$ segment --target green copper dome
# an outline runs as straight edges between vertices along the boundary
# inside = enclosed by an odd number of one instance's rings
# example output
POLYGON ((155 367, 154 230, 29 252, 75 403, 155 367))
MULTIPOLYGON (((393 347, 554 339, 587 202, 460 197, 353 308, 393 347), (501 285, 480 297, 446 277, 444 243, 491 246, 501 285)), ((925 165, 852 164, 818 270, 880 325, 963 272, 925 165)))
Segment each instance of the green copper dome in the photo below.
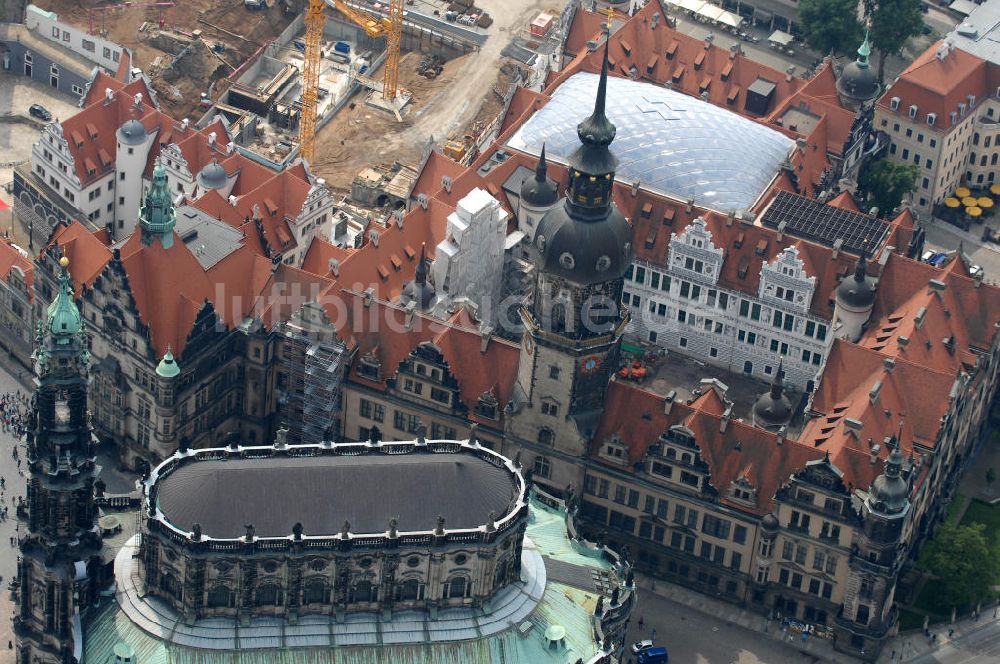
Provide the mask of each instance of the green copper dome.
POLYGON ((139 216, 142 243, 147 246, 151 245, 154 239, 159 239, 164 249, 169 249, 173 243, 173 233, 175 225, 175 211, 170 193, 165 170, 159 161, 154 168, 151 187, 147 192, 139 216))
POLYGON ((74 299, 70 277, 67 268, 70 261, 64 255, 59 262, 61 268, 57 295, 47 308, 47 330, 56 337, 67 337, 78 334, 82 327, 82 317, 74 299))
POLYGON ((175 360, 169 348, 156 368, 156 373, 163 378, 173 378, 180 374, 179 366, 175 360))

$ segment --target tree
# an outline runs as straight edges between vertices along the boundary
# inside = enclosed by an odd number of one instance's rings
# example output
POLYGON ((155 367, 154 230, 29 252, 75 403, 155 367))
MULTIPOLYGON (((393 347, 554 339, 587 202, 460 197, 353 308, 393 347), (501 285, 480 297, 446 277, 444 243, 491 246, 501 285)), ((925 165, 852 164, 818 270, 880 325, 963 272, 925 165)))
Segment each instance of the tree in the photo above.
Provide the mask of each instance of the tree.
POLYGON ((991 550, 985 534, 985 524, 973 523, 969 525, 943 524, 928 547, 928 568, 941 582, 940 608, 957 607, 967 607, 976 604, 990 597, 990 586, 995 582, 1000 565, 996 551, 991 550))
POLYGON ((859 192, 869 207, 878 207, 880 216, 887 217, 899 206, 905 196, 915 189, 918 172, 918 167, 914 165, 897 164, 887 159, 882 159, 869 165, 862 174, 859 183, 859 192))
POLYGON ((862 28, 857 18, 857 0, 801 0, 799 11, 800 24, 806 43, 816 51, 823 55, 831 53, 842 55, 851 53, 858 48, 863 36, 862 28))
POLYGON ((921 9, 921 0, 864 0, 865 12, 870 22, 870 38, 879 55, 878 76, 880 84, 884 82, 884 70, 886 58, 889 54, 900 55, 903 47, 909 38, 921 33, 924 24, 921 9))

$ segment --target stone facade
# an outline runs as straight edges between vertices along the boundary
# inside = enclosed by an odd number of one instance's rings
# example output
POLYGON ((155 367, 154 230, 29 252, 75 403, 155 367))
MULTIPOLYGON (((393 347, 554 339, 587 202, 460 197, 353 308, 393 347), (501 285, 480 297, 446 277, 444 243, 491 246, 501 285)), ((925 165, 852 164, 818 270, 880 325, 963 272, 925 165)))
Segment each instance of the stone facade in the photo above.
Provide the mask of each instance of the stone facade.
POLYGON ((724 257, 723 248, 715 245, 704 221, 698 218, 680 234, 672 234, 668 261, 665 266, 636 261, 627 272, 622 301, 634 311, 630 332, 643 340, 728 370, 769 380, 781 362, 788 384, 802 391, 810 381, 814 381, 829 348, 831 321, 811 313, 810 305, 816 294, 816 276, 809 274, 796 247, 788 247, 761 270, 760 286, 756 294, 737 290, 718 283, 724 257))
POLYGON ((528 518, 526 485, 512 462, 477 444, 449 441, 423 441, 381 444, 374 447, 359 444, 285 446, 280 440, 274 447, 230 447, 179 453, 155 469, 145 488, 146 518, 142 554, 145 589, 175 607, 189 622, 199 618, 279 616, 292 620, 305 613, 334 614, 412 609, 436 610, 456 606, 488 606, 491 596, 519 579, 522 542, 528 518), (266 465, 268 457, 296 456, 424 453, 471 455, 507 470, 518 493, 509 511, 476 529, 448 529, 440 516, 436 528, 425 531, 398 531, 392 518, 383 533, 354 533, 347 522, 340 533, 308 534, 295 524, 287 537, 257 537, 250 526, 245 537, 232 540, 207 537, 196 524, 194 532, 181 531, 157 508, 157 488, 178 466, 206 459, 253 458, 266 465))

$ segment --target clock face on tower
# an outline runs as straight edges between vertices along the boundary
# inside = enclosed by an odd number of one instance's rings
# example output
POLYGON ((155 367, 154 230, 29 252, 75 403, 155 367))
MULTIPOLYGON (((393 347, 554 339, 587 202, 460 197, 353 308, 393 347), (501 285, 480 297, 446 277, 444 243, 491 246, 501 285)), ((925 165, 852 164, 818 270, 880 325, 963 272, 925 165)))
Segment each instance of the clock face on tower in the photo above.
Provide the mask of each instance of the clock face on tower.
POLYGON ((589 356, 584 358, 583 358, 580 364, 580 371, 584 374, 591 374, 595 373, 600 369, 601 363, 601 359, 597 356, 589 356))

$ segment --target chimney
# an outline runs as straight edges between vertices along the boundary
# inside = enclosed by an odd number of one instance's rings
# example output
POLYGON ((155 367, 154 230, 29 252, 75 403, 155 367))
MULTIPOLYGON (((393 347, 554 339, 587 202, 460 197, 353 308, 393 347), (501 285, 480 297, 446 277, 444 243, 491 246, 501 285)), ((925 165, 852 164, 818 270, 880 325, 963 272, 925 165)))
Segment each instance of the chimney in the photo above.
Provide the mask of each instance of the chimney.
POLYGON ((231 141, 227 144, 226 149, 227 156, 228 155, 232 155, 235 150, 235 142, 231 141))
POLYGON ((793 80, 796 69, 795 66, 789 66, 786 70, 786 79, 785 77, 786 82, 790 82, 793 80))
POLYGON ((484 354, 487 352, 488 347, 493 335, 493 326, 482 326, 480 329, 481 341, 480 352, 484 354))
POLYGON ((452 178, 446 175, 442 177, 442 186, 446 192, 450 194, 452 189, 452 178))
POLYGON ((783 424, 776 433, 776 445, 781 446, 785 440, 786 434, 786 428, 783 424))
POLYGON ((713 42, 715 37, 714 33, 710 33, 705 36, 704 41, 704 48, 707 50, 711 48, 713 42))
POLYGON ((777 227, 777 232, 776 241, 779 242, 783 241, 783 237, 785 230, 787 227, 787 220, 782 220, 777 227))
POLYGON ((725 433, 731 418, 732 412, 732 405, 726 406, 726 408, 721 418, 720 417, 719 429, 720 433, 725 433))
POLYGON ((189 118, 183 118, 181 122, 181 129, 184 131, 188 130, 190 123, 190 122, 189 118))
POLYGON ((695 201, 694 197, 690 197, 686 199, 686 207, 685 209, 686 213, 691 213, 695 201))
POLYGON ((429 198, 426 194, 422 193, 417 196, 417 201, 422 210, 427 210, 429 205, 429 198))
POLYGON ((667 394, 664 399, 664 414, 669 415, 672 409, 672 407, 677 398, 677 394, 676 390, 671 389, 667 394))
POLYGON ((863 428, 864 424, 859 420, 851 418, 845 418, 844 421, 845 430, 856 438, 860 437, 860 433, 863 428))
POLYGON ((416 302, 412 300, 405 305, 405 328, 408 330, 412 329, 412 324, 416 308, 416 302))
POLYGON ((217 132, 210 132, 208 135, 208 144, 210 147, 214 147, 216 143, 217 136, 217 132))
POLYGON ((114 91, 110 88, 106 88, 105 91, 105 98, 106 102, 110 102, 113 101, 114 97, 114 91))
POLYGON ((363 301, 365 308, 370 307, 374 298, 374 288, 370 287, 364 291, 363 296, 363 301))
POLYGON ((727 227, 731 227, 736 218, 737 214, 736 209, 729 209, 728 214, 727 212, 726 223, 725 221, 727 227))
POLYGON ((640 187, 640 181, 641 180, 637 179, 632 182, 631 187, 631 193, 634 198, 638 195, 640 187))
POLYGON ((883 361, 883 365, 887 373, 891 373, 895 367, 895 359, 886 357, 883 361))
POLYGON ((136 93, 133 99, 135 108, 141 111, 143 108, 142 96, 141 93, 136 93))
POLYGON ((873 404, 877 404, 882 387, 882 383, 881 380, 876 380, 874 384, 869 393, 870 402, 873 404))
POLYGON ((393 215, 396 225, 401 229, 403 228, 404 220, 405 213, 403 209, 398 209, 393 211, 393 215))
POLYGON ((916 313, 914 319, 915 328, 920 329, 924 322, 927 312, 927 307, 920 307, 916 313))
POLYGON ((953 335, 943 339, 942 342, 949 352, 949 354, 953 355, 955 354, 956 342, 955 338, 953 335))
POLYGON ((651 22, 651 30, 655 30, 657 27, 661 16, 660 12, 655 12, 652 17, 651 22))
POLYGON ((329 268, 329 272, 335 277, 339 277, 339 271, 340 265, 339 260, 335 259, 330 259, 328 263, 329 268))
POLYGON ((840 250, 842 249, 844 242, 842 238, 837 238, 834 242, 832 248, 831 259, 835 260, 838 259, 840 250))
POLYGON ((930 290, 939 294, 945 290, 946 290, 946 283, 937 279, 930 279, 928 282, 928 286, 930 290))
POLYGON ((879 444, 873 444, 870 449, 870 463, 874 465, 878 462, 878 457, 881 447, 879 444))
POLYGON ((905 349, 909 342, 909 337, 904 335, 898 336, 897 342, 901 349, 905 349))
POLYGON ((230 195, 228 199, 229 203, 232 207, 236 207, 238 200, 237 196, 233 195, 230 195))

